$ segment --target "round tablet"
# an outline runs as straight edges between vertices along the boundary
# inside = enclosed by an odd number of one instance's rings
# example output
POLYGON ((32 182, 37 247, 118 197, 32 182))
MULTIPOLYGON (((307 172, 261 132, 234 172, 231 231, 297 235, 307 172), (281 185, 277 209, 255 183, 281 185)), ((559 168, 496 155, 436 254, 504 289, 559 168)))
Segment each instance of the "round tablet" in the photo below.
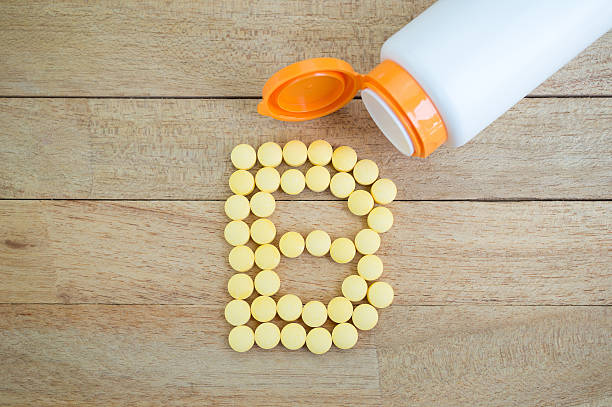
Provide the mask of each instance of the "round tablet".
POLYGON ((370 185, 378 178, 379 172, 378 166, 373 161, 368 159, 364 159, 357 162, 353 169, 353 176, 358 183, 362 185, 370 185))
POLYGON ((368 289, 367 282, 361 277, 357 275, 351 275, 343 280, 341 289, 344 296, 350 300, 354 302, 361 301, 366 295, 368 289))
POLYGON ((303 306, 302 315, 302 319, 307 326, 312 327, 317 327, 322 325, 327 319, 327 310, 325 306, 322 302, 318 301, 310 301, 303 306))
POLYGON ((374 200, 371 194, 364 190, 356 190, 349 195, 348 202, 348 207, 351 212, 356 215, 361 216, 367 215, 372 209, 374 205, 374 200))
POLYGON ((232 325, 236 326, 243 325, 249 321, 251 314, 249 305, 246 301, 238 299, 234 299, 227 304, 225 308, 225 320, 232 325))
POLYGON ((295 321, 301 316, 302 312, 302 303, 300 299, 295 295, 291 294, 287 294, 282 297, 278 300, 277 307, 277 312, 280 318, 286 321, 295 321))
POLYGON ((330 348, 332 343, 332 336, 328 330, 322 327, 318 327, 313 329, 308 332, 306 339, 306 346, 312 353, 317 354, 323 354, 327 352, 330 348))
POLYGON ((298 257, 304 251, 305 243, 304 238, 297 232, 292 231, 286 233, 282 235, 279 241, 279 246, 281 253, 287 257, 292 258, 298 257))
POLYGON ((379 278, 383 271, 383 264, 379 257, 375 255, 364 255, 359 261, 357 267, 358 274, 363 278, 368 281, 375 280, 379 278))
POLYGON ((276 314, 276 303, 271 297, 267 296, 257 296, 251 304, 251 313, 254 319, 260 322, 267 322, 273 319, 276 314))
POLYGON ((277 167, 281 163, 282 159, 282 150, 280 146, 276 143, 272 142, 266 142, 259 147, 257 153, 258 159, 262 166, 267 167, 277 167))
POLYGON ((394 295, 393 289, 388 283, 379 281, 374 283, 368 288, 367 292, 367 296, 368 302, 377 308, 384 308, 388 307, 392 303, 394 295))
POLYGON ((357 342, 358 338, 358 333, 356 327, 349 323, 340 323, 333 328, 332 335, 332 340, 335 346, 341 349, 349 349, 353 347, 357 342))
POLYGON ((233 173, 232 173, 229 179, 229 185, 231 190, 234 194, 241 195, 246 195, 250 194, 253 190, 255 185, 253 175, 249 171, 243 170, 237 170, 233 173))
POLYGON ((272 270, 261 270, 255 277, 254 287, 259 294, 266 296, 270 296, 275 294, 279 290, 280 286, 280 279, 277 273, 272 270))
POLYGON ((378 321, 378 313, 376 309, 372 305, 368 304, 361 304, 354 308, 352 317, 352 321, 356 328, 363 330, 369 330, 375 327, 378 321))
POLYGON ((230 347, 235 351, 240 352, 244 352, 250 350, 254 343, 254 334, 251 328, 245 325, 240 326, 236 326, 230 331, 228 339, 230 347))
POLYGON ((330 183, 330 176, 329 172, 326 167, 320 166, 313 166, 306 172, 305 179, 306 184, 311 191, 317 192, 321 192, 327 189, 330 183))
POLYGON ((325 232, 321 230, 314 230, 309 233, 306 238, 306 248, 309 253, 314 256, 319 257, 326 255, 330 251, 331 241, 330 235, 325 232))
POLYGON ((235 270, 241 272, 245 272, 251 269, 253 265, 254 259, 254 253, 248 246, 240 245, 241 246, 236 246, 230 251, 229 256, 229 262, 231 267, 235 270))
POLYGON ((353 310, 353 306, 350 300, 344 297, 334 297, 328 304, 327 309, 329 318, 334 322, 338 323, 342 323, 347 321, 351 318, 353 310))
POLYGON ((239 144, 232 149, 231 156, 231 160, 234 166, 238 169, 246 170, 251 169, 255 165, 256 159, 256 153, 255 149, 251 146, 247 144, 239 144))
POLYGON ((351 171, 354 167, 357 161, 357 155, 354 149, 350 147, 346 146, 340 146, 333 151, 332 158, 332 164, 334 168, 338 171, 345 172, 351 171))
POLYGON ((355 187, 355 181, 352 175, 348 173, 344 172, 338 172, 331 178, 330 185, 330 190, 335 197, 340 198, 346 198, 354 191, 355 187))
POLYGON ((339 238, 334 240, 331 244, 330 249, 330 254, 333 260, 338 263, 348 263, 354 258, 355 254, 355 247, 354 242, 347 238, 339 238))
POLYGON ((379 179, 372 185, 371 189, 371 193, 376 203, 383 205, 390 203, 395 199, 397 193, 397 189, 395 184, 389 179, 379 179))
POLYGON ((270 216, 274 211, 276 206, 274 197, 270 193, 264 192, 256 192, 251 198, 249 203, 251 212, 256 216, 262 218, 270 216))
POLYGON ((281 182, 281 189, 286 193, 292 195, 296 195, 302 192, 305 187, 305 179, 303 173, 296 169, 288 169, 282 174, 280 184, 281 182))
POLYGON ((241 220, 233 220, 227 224, 224 230, 224 236, 226 241, 233 246, 244 245, 249 241, 250 235, 249 227, 246 223, 241 220))
POLYGON ((255 179, 255 183, 257 187, 260 191, 270 193, 274 192, 279 188, 280 184, 280 174, 275 168, 271 167, 263 167, 256 172, 255 179))
POLYGON ((394 221, 393 216, 391 212, 388 208, 382 206, 378 206, 371 210, 371 211, 368 215, 367 220, 368 226, 375 231, 379 233, 384 233, 388 231, 392 226, 394 221))
POLYGON ((248 274, 240 273, 242 274, 234 274, 229 280, 227 286, 229 294, 234 298, 241 300, 247 298, 252 294, 254 286, 253 282, 251 278, 248 274))
POLYGON ((289 166, 297 167, 302 165, 306 162, 307 156, 307 149, 306 145, 302 142, 298 140, 292 140, 287 143, 283 148, 282 154, 285 161, 289 166))
POLYGON ((314 165, 318 165, 322 166, 327 165, 331 161, 333 150, 331 145, 327 142, 323 140, 315 140, 309 145, 307 153, 310 162, 314 165))
POLYGON ((281 333, 281 342, 286 349, 292 350, 296 350, 304 346, 306 339, 306 332, 303 326, 297 323, 289 323, 282 328, 281 333))
POLYGON ((255 259, 255 264, 262 269, 273 269, 277 267, 280 261, 280 254, 277 248, 270 244, 264 244, 257 248, 254 255, 255 259))
POLYGON ((224 207, 225 212, 228 217, 233 220, 240 220, 244 219, 249 215, 250 211, 249 200, 245 196, 239 195, 231 195, 226 201, 224 207))
POLYGON ((371 229, 363 229, 358 232, 355 238, 355 246, 358 252, 365 255, 373 254, 380 248, 381 240, 380 235, 371 229))
POLYGON ((254 338, 256 343, 260 348, 265 349, 271 349, 278 345, 280 338, 280 330, 275 324, 270 322, 266 322, 259 325, 255 330, 254 338))
POLYGON ((258 244, 264 244, 269 243, 273 241, 276 235, 276 229, 273 223, 269 219, 261 218, 256 220, 251 224, 250 231, 251 238, 258 244))

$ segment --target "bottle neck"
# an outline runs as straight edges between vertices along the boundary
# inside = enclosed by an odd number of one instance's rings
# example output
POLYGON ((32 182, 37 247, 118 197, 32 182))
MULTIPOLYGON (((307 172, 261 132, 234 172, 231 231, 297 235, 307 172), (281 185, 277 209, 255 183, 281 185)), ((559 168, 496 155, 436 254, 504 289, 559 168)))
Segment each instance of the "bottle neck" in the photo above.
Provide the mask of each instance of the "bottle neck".
POLYGON ((362 97, 368 111, 378 126, 385 135, 403 154, 425 158, 446 141, 448 137, 446 128, 438 111, 430 98, 411 75, 398 64, 390 60, 385 60, 378 65, 369 73, 363 77, 362 90, 362 97))

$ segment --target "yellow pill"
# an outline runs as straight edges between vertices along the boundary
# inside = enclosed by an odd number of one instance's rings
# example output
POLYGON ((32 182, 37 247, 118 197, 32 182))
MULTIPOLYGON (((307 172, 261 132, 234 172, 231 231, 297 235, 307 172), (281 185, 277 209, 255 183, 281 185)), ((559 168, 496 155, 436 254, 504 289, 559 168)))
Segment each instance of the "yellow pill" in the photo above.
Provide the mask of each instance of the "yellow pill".
POLYGON ((234 194, 241 195, 248 195, 253 191, 255 184, 253 175, 249 171, 243 170, 237 170, 233 173, 232 173, 229 179, 229 185, 231 190, 234 194))
POLYGON ((341 288, 342 292, 345 297, 351 301, 355 302, 360 301, 365 297, 368 289, 367 282, 361 277, 357 275, 351 275, 344 279, 341 288))
POLYGON ((302 142, 298 140, 292 140, 286 144, 283 148, 282 154, 285 161, 289 166, 297 167, 302 165, 306 162, 307 156, 307 149, 306 145, 302 142))
POLYGON ((368 288, 367 292, 367 296, 368 302, 377 308, 385 308, 391 305, 394 296, 394 292, 392 287, 388 283, 379 281, 374 283, 368 288))
POLYGON ((353 310, 353 306, 350 300, 344 297, 334 297, 328 304, 327 309, 329 318, 334 322, 338 323, 342 323, 347 321, 351 318, 353 310))
POLYGON ((272 142, 268 142, 263 144, 258 148, 257 155, 258 159, 262 166, 267 167, 277 167, 281 163, 282 159, 282 150, 280 146, 276 143, 272 142))
POLYGON ((286 321, 295 321, 301 316, 303 307, 300 298, 295 295, 291 294, 287 294, 282 297, 278 300, 277 307, 277 312, 280 318, 286 321))
POLYGON ((354 308, 353 312, 352 321, 356 328, 363 330, 369 330, 375 327, 378 321, 378 313, 376 309, 372 305, 368 304, 361 304, 354 308))
POLYGON ((255 288, 258 293, 264 296, 270 296, 275 294, 279 290, 280 286, 280 279, 277 273, 272 270, 262 270, 256 275, 254 285, 255 288))
POLYGON ((387 208, 382 206, 378 206, 373 209, 368 215, 367 220, 368 226, 375 231, 379 233, 385 233, 392 227, 394 219, 391 211, 387 208))
POLYGON ((372 196, 369 192, 362 190, 356 190, 349 195, 348 202, 348 207, 351 212, 356 215, 361 216, 367 215, 372 209, 374 205, 374 200, 372 196))
POLYGON ((330 176, 329 172, 326 167, 320 166, 313 166, 306 172, 305 179, 306 184, 308 188, 315 192, 321 192, 326 190, 330 183, 330 176))
POLYGON ((352 324, 344 322, 346 323, 341 323, 335 326, 332 332, 332 340, 335 346, 341 349, 349 349, 353 347, 357 343, 358 337, 358 333, 356 328, 352 324))
POLYGON ((251 278, 248 274, 234 274, 229 280, 227 285, 228 291, 231 296, 236 299, 243 299, 247 298, 252 294, 254 286, 253 282, 251 278))
POLYGON ((273 241, 276 235, 276 229, 274 225, 270 220, 265 218, 261 218, 256 220, 251 224, 250 233, 252 240, 258 244, 264 244, 269 243, 273 241))
POLYGON ((227 224, 224 230, 224 236, 227 242, 233 246, 244 245, 247 243, 250 237, 249 227, 246 223, 241 220, 233 220, 227 224))
POLYGON ((225 320, 232 325, 236 326, 243 325, 249 321, 251 314, 249 305, 246 301, 238 299, 234 299, 227 304, 225 308, 225 320))
POLYGON ((292 258, 298 257, 304 251, 305 245, 305 240, 299 233, 291 231, 293 232, 287 232, 281 236, 279 242, 279 246, 281 253, 287 257, 292 258))
POLYGON ((254 319, 260 322, 267 322, 273 319, 276 314, 276 303, 271 297, 267 296, 259 296, 254 299, 251 305, 251 313, 254 319))
POLYGON ((358 232, 355 238, 355 246, 358 252, 365 255, 372 254, 376 252, 379 248, 381 243, 380 235, 371 229, 363 229, 358 232))
POLYGON ((306 338, 306 346, 312 353, 317 354, 323 354, 327 352, 330 348, 332 343, 332 336, 328 330, 324 328, 320 327, 319 328, 315 328, 309 331, 306 338))
POLYGON ((379 172, 378 166, 373 161, 368 159, 364 159, 357 162, 353 170, 353 176, 358 183, 362 185, 370 185, 378 178, 379 172))
POLYGON ((305 178, 302 172, 296 169, 289 169, 284 172, 281 177, 281 189, 286 193, 292 195, 296 195, 302 192, 305 187, 305 178))
POLYGON ((231 267, 235 270, 241 272, 245 272, 251 269, 253 265, 254 260, 254 256, 253 252, 249 247, 242 245, 236 246, 230 251, 229 256, 229 262, 231 267))
POLYGON ((258 247, 255 252, 255 264, 262 269, 273 269, 277 267, 280 261, 280 254, 277 248, 270 244, 265 244, 258 247))
POLYGON ((334 168, 338 171, 345 172, 351 171, 354 167, 357 161, 357 155, 354 149, 350 147, 346 146, 340 146, 333 151, 332 158, 332 164, 334 168))
POLYGON ((302 312, 302 319, 307 326, 312 327, 317 327, 323 325, 327 319, 327 310, 325 306, 322 302, 318 301, 310 301, 304 305, 302 312))
POLYGON ((256 192, 251 198, 249 203, 251 212, 256 216, 263 218, 272 215, 275 209, 275 200, 273 196, 269 193, 265 192, 256 192))
POLYGON ((255 179, 255 183, 257 187, 260 191, 270 193, 274 192, 279 188, 280 184, 280 174, 275 168, 271 167, 263 167, 256 172, 255 179))
POLYGON ((280 341, 280 329, 274 324, 270 322, 266 322, 259 325, 255 330, 255 342, 260 348, 265 349, 271 349, 278 345, 280 341))
POLYGON ((348 173, 344 172, 338 172, 331 178, 330 185, 330 190, 335 197, 343 199, 347 197, 354 191, 355 187, 355 181, 352 175, 348 173))
POLYGON ((329 252, 331 244, 331 239, 329 235, 325 232, 321 230, 314 230, 307 235, 306 240, 306 248, 309 253, 314 256, 319 257, 326 255, 329 252))
POLYGON ((244 219, 249 215, 250 211, 249 200, 245 196, 239 195, 231 195, 226 201, 224 207, 225 212, 228 217, 233 220, 240 220, 244 219))
POLYGON ((330 249, 330 254, 333 260, 338 263, 347 263, 351 261, 354 257, 356 253, 354 242, 347 238, 339 238, 334 240, 331 244, 330 249))
POLYGON ((281 342, 286 349, 292 350, 296 350, 304 346, 306 339, 306 332, 303 326, 297 323, 288 323, 281 331, 281 342))
POLYGON ((395 199, 397 193, 397 189, 395 184, 389 179, 379 179, 372 185, 371 189, 371 193, 376 203, 383 205, 390 203, 395 199))
POLYGON ((375 280, 379 278, 383 271, 383 264, 379 257, 375 255, 364 255, 359 261, 357 267, 358 274, 363 278, 368 281, 375 280))
POLYGON ((230 332, 228 339, 230 347, 235 351, 239 352, 243 352, 247 351, 253 347, 254 341, 254 334, 251 328, 245 325, 234 327, 230 332))
POLYGON ((256 154, 255 149, 251 146, 247 144, 239 144, 232 150, 231 155, 231 160, 234 166, 238 169, 246 170, 251 169, 255 165, 256 159, 256 154))
POLYGON ((331 161, 333 150, 331 145, 327 142, 323 140, 316 140, 309 144, 308 151, 308 157, 310 161, 313 165, 318 165, 322 166, 327 165, 331 161))

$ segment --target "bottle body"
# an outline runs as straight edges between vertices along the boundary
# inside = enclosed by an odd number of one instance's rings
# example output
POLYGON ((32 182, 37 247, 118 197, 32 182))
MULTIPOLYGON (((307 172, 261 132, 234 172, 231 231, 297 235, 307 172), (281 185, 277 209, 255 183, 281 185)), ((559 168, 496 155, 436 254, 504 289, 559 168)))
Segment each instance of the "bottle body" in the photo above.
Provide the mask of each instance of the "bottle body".
MULTIPOLYGON (((446 127, 446 144, 457 148, 466 143, 590 44, 612 27, 612 2, 608 0, 498 0, 440 0, 387 40, 381 49, 381 59, 392 61, 403 68, 417 82, 434 104, 446 127)), ((385 99, 382 93, 366 86, 362 96, 368 110, 381 129, 404 154, 413 155, 415 138, 400 140, 412 131, 403 134, 393 123, 393 105, 385 113, 385 99)), ((414 112, 406 112, 407 118, 412 118, 414 112)))

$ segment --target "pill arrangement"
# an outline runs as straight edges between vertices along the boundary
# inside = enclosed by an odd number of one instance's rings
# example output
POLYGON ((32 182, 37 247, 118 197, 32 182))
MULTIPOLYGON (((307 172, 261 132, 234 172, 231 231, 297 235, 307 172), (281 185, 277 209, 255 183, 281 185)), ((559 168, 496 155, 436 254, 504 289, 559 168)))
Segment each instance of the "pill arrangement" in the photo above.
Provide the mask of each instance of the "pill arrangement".
POLYGON ((341 349, 350 349, 357 343, 359 330, 371 330, 378 323, 378 310, 392 304, 394 293, 392 288, 387 282, 377 281, 383 272, 383 263, 376 254, 381 242, 381 234, 387 232, 393 225, 393 214, 385 205, 393 201, 397 192, 395 184, 389 179, 379 179, 378 165, 369 159, 358 160, 355 150, 347 146, 341 146, 335 149, 324 140, 313 141, 308 147, 300 141, 294 139, 282 147, 274 142, 266 142, 256 150, 248 144, 236 145, 231 154, 231 160, 236 169, 229 178, 229 185, 233 195, 225 201, 225 212, 231 220, 224 229, 225 240, 234 247, 229 252, 229 264, 236 273, 229 279, 227 287, 232 300, 225 306, 225 318, 233 326, 228 337, 231 348, 239 352, 247 351, 255 344, 264 349, 272 349, 280 343, 291 351, 305 346, 313 353, 322 354, 328 351, 332 344, 341 349), (276 203, 272 193, 280 189, 287 194, 296 195, 307 188, 315 192, 322 192, 328 188, 335 197, 348 199, 348 209, 353 214, 367 217, 368 228, 360 230, 353 240, 343 237, 332 240, 328 233, 322 230, 313 230, 304 238, 299 232, 289 231, 280 236, 278 248, 272 244, 277 235, 276 226, 268 218, 275 211, 276 203), (275 271, 282 257, 295 258, 303 254, 304 250, 316 257, 329 256, 337 263, 350 263, 358 253, 362 255, 358 262, 356 273, 345 278, 341 286, 342 296, 333 298, 327 305, 315 300, 304 303, 294 294, 283 295, 276 301, 272 298, 280 289, 281 279, 275 271), (308 160, 313 165, 305 174, 296 168, 290 168, 280 174, 276 168, 283 161, 291 167, 301 167, 308 160), (272 321, 277 316, 288 323, 281 329, 272 321), (246 324, 251 318, 260 323, 254 331, 246 324), (331 332, 322 325, 329 319, 336 324, 331 332), (251 212, 258 218, 249 225, 244 221, 251 212), (255 266, 260 269, 253 280, 247 273, 255 266), (250 171, 258 161, 262 166, 254 176, 250 171), (254 251, 246 245, 250 239, 258 245, 254 251), (330 163, 336 172, 332 177, 326 166, 330 163), (250 304, 246 301, 255 291, 258 295, 250 304), (368 187, 370 191, 356 188, 356 184, 368 187), (352 305, 365 299, 367 303, 352 305), (247 198, 257 188, 258 192, 247 198), (303 324, 296 322, 301 318, 303 324))

